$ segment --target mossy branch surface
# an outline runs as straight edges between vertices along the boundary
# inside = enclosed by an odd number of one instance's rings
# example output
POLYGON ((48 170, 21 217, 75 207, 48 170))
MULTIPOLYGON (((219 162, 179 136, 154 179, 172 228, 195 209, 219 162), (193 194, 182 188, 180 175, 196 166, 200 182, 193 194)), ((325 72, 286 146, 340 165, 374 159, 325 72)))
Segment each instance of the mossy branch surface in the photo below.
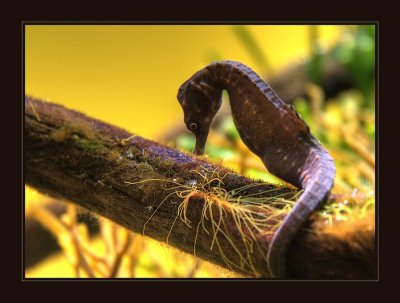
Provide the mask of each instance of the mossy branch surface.
MULTIPOLYGON (((173 246, 204 259, 250 276, 265 277, 267 268, 265 257, 268 245, 273 229, 259 229, 261 225, 247 224, 243 218, 262 221, 263 217, 253 218, 252 208, 236 210, 238 206, 231 207, 218 193, 231 193, 241 188, 241 194, 262 200, 277 197, 293 197, 298 193, 295 189, 267 184, 241 176, 204 158, 193 156, 132 134, 122 129, 105 123, 59 105, 25 97, 24 157, 26 182, 43 192, 76 203, 129 229, 173 246)), ((344 237, 331 232, 323 232, 323 219, 316 216, 311 218, 292 244, 288 257, 289 277, 309 279, 329 278, 334 279, 374 279, 376 274, 374 231, 354 230, 344 237)))

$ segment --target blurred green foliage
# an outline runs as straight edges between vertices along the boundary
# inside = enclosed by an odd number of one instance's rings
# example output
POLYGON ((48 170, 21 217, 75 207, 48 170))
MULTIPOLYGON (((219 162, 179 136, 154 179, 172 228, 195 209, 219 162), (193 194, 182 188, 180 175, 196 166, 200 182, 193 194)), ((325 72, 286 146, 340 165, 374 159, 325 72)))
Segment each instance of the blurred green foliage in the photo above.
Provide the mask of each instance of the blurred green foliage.
POLYGON ((375 36, 375 25, 361 25, 357 26, 343 26, 341 37, 335 46, 325 53, 319 44, 318 37, 317 27, 310 25, 310 33, 311 55, 310 60, 307 66, 307 72, 310 80, 318 85, 322 85, 323 73, 323 66, 327 61, 332 61, 343 67, 350 77, 355 89, 359 89, 364 98, 362 106, 366 107, 373 108, 375 103, 375 36))

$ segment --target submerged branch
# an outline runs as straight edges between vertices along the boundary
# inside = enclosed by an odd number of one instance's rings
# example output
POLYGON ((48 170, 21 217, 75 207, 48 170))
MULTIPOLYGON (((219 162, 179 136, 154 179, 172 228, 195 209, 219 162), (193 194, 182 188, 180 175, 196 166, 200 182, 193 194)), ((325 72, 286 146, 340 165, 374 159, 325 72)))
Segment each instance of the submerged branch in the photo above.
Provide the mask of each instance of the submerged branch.
MULTIPOLYGON (((266 276, 265 256, 273 229, 260 230, 257 226, 240 220, 253 214, 251 208, 240 217, 224 204, 218 204, 221 196, 207 196, 207 190, 225 194, 242 189, 241 195, 260 198, 277 197, 292 197, 297 191, 288 187, 278 187, 249 179, 200 157, 195 157, 140 137, 118 128, 57 105, 26 97, 25 102, 25 125, 24 142, 26 182, 43 192, 76 203, 129 229, 169 244, 201 258, 250 276, 266 276)), ((343 278, 372 279, 376 276, 374 230, 355 229, 344 237, 336 233, 324 231, 322 219, 315 215, 294 240, 288 256, 288 266, 289 276, 295 278, 343 278)))

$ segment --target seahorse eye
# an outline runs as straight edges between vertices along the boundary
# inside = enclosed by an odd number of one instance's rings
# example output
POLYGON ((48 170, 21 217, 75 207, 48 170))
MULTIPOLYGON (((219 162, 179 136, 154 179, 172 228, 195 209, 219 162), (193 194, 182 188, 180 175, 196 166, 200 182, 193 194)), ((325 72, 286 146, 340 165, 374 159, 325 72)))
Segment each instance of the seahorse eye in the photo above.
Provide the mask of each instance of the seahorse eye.
POLYGON ((195 131, 197 128, 198 127, 196 123, 192 122, 191 124, 190 122, 189 128, 191 131, 195 131))

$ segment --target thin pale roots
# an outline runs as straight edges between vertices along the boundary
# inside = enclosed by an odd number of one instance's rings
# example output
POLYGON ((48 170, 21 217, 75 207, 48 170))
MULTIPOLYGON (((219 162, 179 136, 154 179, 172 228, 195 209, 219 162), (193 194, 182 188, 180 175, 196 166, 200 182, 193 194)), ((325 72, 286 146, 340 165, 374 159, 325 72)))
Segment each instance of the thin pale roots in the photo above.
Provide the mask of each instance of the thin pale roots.
POLYGON ((178 218, 191 229, 191 222, 188 216, 189 203, 195 196, 204 202, 200 219, 197 224, 193 251, 196 256, 196 245, 200 227, 208 235, 212 237, 210 247, 210 251, 216 246, 221 257, 230 269, 238 269, 259 276, 260 274, 256 271, 252 261, 255 243, 259 253, 264 254, 258 242, 256 234, 261 235, 270 234, 280 225, 283 215, 289 213, 298 193, 288 199, 282 198, 288 194, 277 195, 269 199, 265 198, 255 197, 276 190, 275 188, 247 195, 237 195, 243 191, 264 184, 249 184, 229 192, 220 186, 224 184, 223 180, 230 172, 220 175, 218 170, 209 171, 202 166, 202 172, 193 169, 189 172, 199 175, 203 179, 200 183, 194 179, 185 184, 167 179, 149 179, 136 182, 124 182, 128 184, 141 184, 147 182, 164 182, 173 186, 165 188, 172 191, 162 200, 143 226, 143 235, 147 224, 169 197, 174 195, 182 200, 177 209, 177 213, 167 236, 167 243, 178 218), (235 262, 232 257, 225 254, 221 242, 222 238, 231 247, 239 260, 235 262), (234 224, 234 230, 232 225, 226 225, 229 217, 234 224), (235 238, 231 234, 233 230, 239 234, 235 238), (217 182, 217 186, 211 186, 212 182, 217 182), (210 231, 207 226, 211 227, 210 231))

